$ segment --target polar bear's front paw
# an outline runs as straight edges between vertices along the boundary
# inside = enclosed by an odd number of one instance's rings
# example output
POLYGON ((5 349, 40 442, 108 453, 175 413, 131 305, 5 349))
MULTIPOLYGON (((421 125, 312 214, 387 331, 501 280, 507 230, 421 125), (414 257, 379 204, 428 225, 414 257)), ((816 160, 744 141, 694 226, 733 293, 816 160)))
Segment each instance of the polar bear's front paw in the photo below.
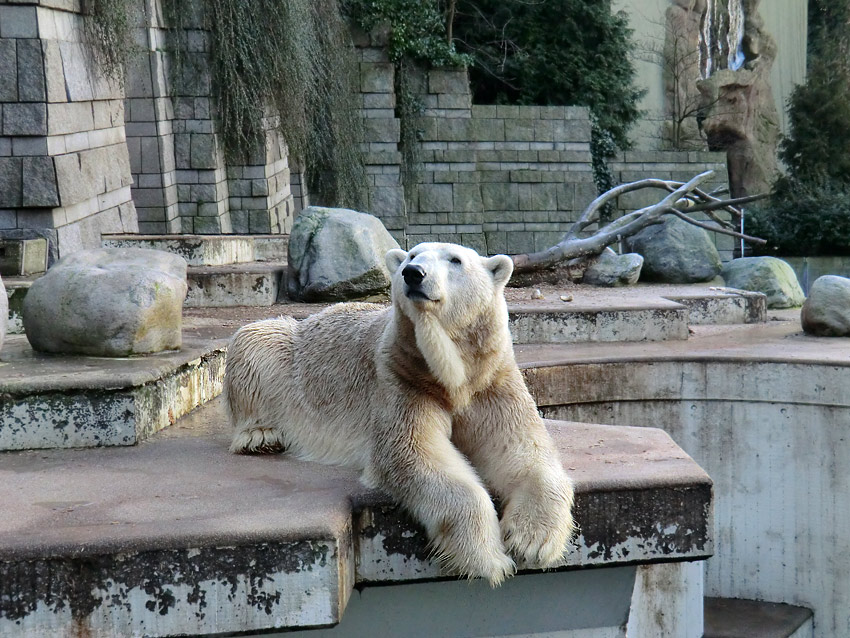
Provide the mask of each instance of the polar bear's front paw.
POLYGON ((471 578, 482 578, 487 580, 492 587, 497 587, 516 572, 515 562, 506 554, 501 543, 489 548, 485 542, 476 547, 467 547, 455 553, 444 553, 438 551, 445 570, 449 573, 461 575, 471 578))
POLYGON ((245 428, 235 433, 230 447, 230 451, 235 454, 264 454, 279 453, 284 452, 286 448, 280 431, 274 428, 261 427, 245 428))
POLYGON ((501 529, 505 543, 510 553, 528 567, 539 567, 544 568, 554 566, 562 559, 575 530, 571 509, 572 501, 572 492, 570 488, 568 495, 548 492, 534 495, 524 490, 511 496, 504 510, 501 522, 501 529))
POLYGON ((507 555, 501 539, 497 518, 488 497, 487 504, 491 511, 478 517, 472 516, 466 520, 442 521, 432 540, 432 547, 447 572, 474 578, 485 578, 494 588, 516 572, 516 566, 513 560, 507 555))

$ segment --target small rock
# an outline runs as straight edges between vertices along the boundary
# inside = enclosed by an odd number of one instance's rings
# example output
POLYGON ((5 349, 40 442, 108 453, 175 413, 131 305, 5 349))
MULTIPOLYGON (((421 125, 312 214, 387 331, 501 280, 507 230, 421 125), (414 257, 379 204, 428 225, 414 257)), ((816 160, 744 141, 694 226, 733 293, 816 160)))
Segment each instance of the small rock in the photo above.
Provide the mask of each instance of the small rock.
POLYGON ((289 249, 289 263, 291 271, 289 293, 293 298, 305 301, 332 301, 363 297, 388 291, 391 276, 386 267, 384 257, 388 251, 399 246, 377 217, 347 209, 308 207, 302 211, 296 219, 290 236, 289 249))
POLYGON ((664 283, 695 283, 709 281, 715 278, 720 272, 722 265, 718 252, 708 232, 672 216, 667 216, 663 223, 647 227, 626 240, 627 249, 643 256, 644 261, 640 276, 641 280, 654 281, 664 283))
POLYGON ((532 299, 539 300, 545 299, 545 298, 540 289, 538 288, 533 291, 533 292, 531 296, 532 299))
POLYGON ((850 336, 850 279, 829 275, 820 277, 813 283, 801 312, 801 321, 803 329, 806 333, 818 336, 850 336))
POLYGON ((633 285, 638 281, 644 261, 641 255, 633 253, 619 255, 607 247, 600 255, 588 259, 588 264, 582 279, 582 283, 599 286, 614 287, 633 285))
POLYGON ((573 296, 571 295, 560 295, 560 300, 564 302, 569 302, 573 301, 573 296))
POLYGON ((79 251, 61 259, 48 272, 33 283, 23 302, 23 322, 28 340, 34 349, 45 352, 115 357, 150 353, 179 348, 181 344, 182 305, 187 292, 186 263, 183 258, 163 251, 125 248, 108 248, 79 251))
POLYGON ((805 301, 805 296, 798 282, 796 275, 790 265, 780 259, 773 257, 752 257, 736 259, 726 264, 723 269, 722 275, 728 287, 759 292, 767 295, 767 308, 787 308, 800 306, 805 301))

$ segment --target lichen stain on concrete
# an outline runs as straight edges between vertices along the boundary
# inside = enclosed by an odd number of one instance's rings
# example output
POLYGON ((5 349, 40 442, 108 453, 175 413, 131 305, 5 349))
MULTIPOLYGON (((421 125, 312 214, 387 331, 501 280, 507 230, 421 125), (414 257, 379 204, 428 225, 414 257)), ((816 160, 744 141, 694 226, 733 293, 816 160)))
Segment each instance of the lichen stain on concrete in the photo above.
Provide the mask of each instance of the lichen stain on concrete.
POLYGON ((401 555, 408 559, 426 562, 431 559, 432 554, 428 546, 426 531, 405 514, 399 507, 391 506, 371 508, 359 517, 361 524, 358 532, 360 537, 372 539, 379 535, 382 537, 382 544, 384 552, 389 556, 394 554, 401 555))
POLYGON ((595 562, 622 562, 630 560, 641 560, 641 556, 630 556, 633 552, 650 553, 656 555, 690 557, 704 555, 712 551, 711 520, 705 516, 706 503, 711 503, 711 485, 692 488, 669 488, 662 490, 636 490, 617 493, 615 502, 607 502, 613 495, 608 493, 578 495, 574 515, 581 528, 589 560, 595 562), (623 516, 613 515, 618 512, 629 512, 630 525, 623 525, 623 516))
POLYGON ((244 547, 207 548, 183 550, 166 550, 141 553, 0 563, 0 619, 20 621, 41 608, 57 613, 69 609, 76 628, 85 629, 89 617, 101 608, 120 608, 131 611, 129 592, 140 589, 148 598, 144 603, 146 610, 165 616, 183 604, 175 595, 175 589, 189 587, 185 601, 198 619, 203 619, 207 605, 205 583, 218 583, 228 590, 227 599, 233 602, 240 582, 249 584, 245 604, 270 617, 281 602, 281 592, 262 591, 262 585, 280 574, 295 574, 326 566, 332 554, 328 544, 322 542, 301 541, 244 547))

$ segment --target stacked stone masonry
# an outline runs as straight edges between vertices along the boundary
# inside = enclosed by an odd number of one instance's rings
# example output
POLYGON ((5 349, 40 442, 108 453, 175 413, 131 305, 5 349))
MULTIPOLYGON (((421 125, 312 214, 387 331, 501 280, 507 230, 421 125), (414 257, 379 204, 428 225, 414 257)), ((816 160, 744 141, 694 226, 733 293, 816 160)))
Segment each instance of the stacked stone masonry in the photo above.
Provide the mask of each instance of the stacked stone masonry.
MULTIPOLYGON (((360 83, 366 122, 366 147, 371 189, 370 212, 378 216, 401 244, 409 247, 423 241, 448 241, 462 243, 486 253, 518 253, 545 249, 558 241, 597 194, 590 165, 590 123, 587 109, 578 107, 506 106, 472 105, 467 73, 461 69, 432 70, 426 77, 423 114, 419 121, 421 162, 418 185, 405 201, 402 185, 399 122, 395 110, 393 67, 375 39, 358 42, 361 61, 360 83)), ((726 171, 723 154, 710 153, 627 152, 615 157, 610 165, 618 182, 654 177, 686 180, 707 169, 717 170, 717 179, 708 188, 725 183, 726 171)), ((616 205, 620 214, 658 201, 661 190, 623 197, 616 205)), ((733 242, 721 237, 719 248, 731 259, 733 242)))
POLYGON ((150 233, 180 232, 201 234, 234 233, 288 233, 294 213, 294 203, 290 189, 288 155, 282 138, 277 129, 277 117, 267 117, 264 122, 265 134, 259 148, 251 149, 242 163, 227 163, 223 150, 212 92, 210 71, 206 61, 210 42, 197 3, 187 2, 181 30, 176 32, 167 28, 159 0, 144 0, 144 12, 135 30, 137 45, 146 53, 133 59, 128 68, 127 99, 130 109, 128 135, 135 185, 133 193, 139 212, 140 231, 150 233), (179 47, 182 52, 178 59, 171 53, 179 47))
POLYGON ((99 244, 101 232, 136 232, 138 228, 130 187, 132 181, 125 135, 123 93, 119 83, 92 69, 92 56, 84 41, 84 30, 78 0, 22 1, 0 3, 0 187, 0 232, 23 228, 47 236, 62 254, 99 244))

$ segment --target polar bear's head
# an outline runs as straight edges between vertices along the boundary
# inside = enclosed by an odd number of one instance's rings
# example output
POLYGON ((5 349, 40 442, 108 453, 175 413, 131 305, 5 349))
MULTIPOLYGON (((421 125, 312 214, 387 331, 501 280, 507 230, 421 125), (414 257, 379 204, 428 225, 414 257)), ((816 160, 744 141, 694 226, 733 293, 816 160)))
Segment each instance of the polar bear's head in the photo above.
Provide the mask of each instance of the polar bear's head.
POLYGON ((392 275, 392 295, 394 305, 409 317, 414 318, 423 314, 434 316, 448 330, 463 328, 473 322, 483 312, 492 312, 504 304, 503 290, 513 271, 513 264, 510 258, 502 254, 487 258, 481 256, 473 250, 459 245, 444 243, 421 243, 407 252, 396 248, 386 254, 386 264, 392 275))

